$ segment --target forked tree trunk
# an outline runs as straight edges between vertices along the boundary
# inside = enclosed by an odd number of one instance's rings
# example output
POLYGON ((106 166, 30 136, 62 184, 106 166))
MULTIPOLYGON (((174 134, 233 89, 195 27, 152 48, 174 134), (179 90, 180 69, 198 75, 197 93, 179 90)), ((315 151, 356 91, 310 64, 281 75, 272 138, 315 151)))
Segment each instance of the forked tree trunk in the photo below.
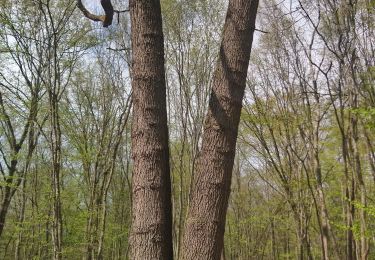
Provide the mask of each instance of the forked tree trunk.
POLYGON ((164 50, 160 2, 156 0, 131 0, 129 4, 132 27, 132 77, 133 99, 132 149, 133 155, 132 198, 132 223, 130 243, 130 259, 173 259, 172 236, 171 191, 169 157, 167 120, 164 60, 164 50))
POLYGON ((205 120, 202 148, 198 161, 190 199, 190 203, 183 241, 182 259, 219 259, 223 248, 223 240, 227 207, 228 203, 238 130, 244 92, 252 42, 258 3, 258 0, 230 0, 224 27, 223 37, 220 49, 219 57, 213 80, 213 87, 210 98, 208 113, 205 120))

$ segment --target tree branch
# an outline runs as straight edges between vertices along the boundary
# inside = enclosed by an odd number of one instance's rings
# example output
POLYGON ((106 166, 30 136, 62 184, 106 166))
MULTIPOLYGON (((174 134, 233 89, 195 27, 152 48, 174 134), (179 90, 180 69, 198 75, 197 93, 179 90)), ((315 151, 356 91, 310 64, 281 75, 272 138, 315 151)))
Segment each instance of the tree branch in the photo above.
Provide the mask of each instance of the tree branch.
POLYGON ((265 31, 255 28, 254 27, 254 31, 257 31, 263 33, 270 33, 266 31, 265 31))
POLYGON ((111 3, 111 0, 101 0, 101 4, 105 12, 105 18, 103 22, 103 27, 107 27, 112 24, 113 17, 114 13, 114 11, 113 7, 111 3))
POLYGON ((100 21, 103 23, 103 27, 107 27, 112 24, 114 12, 115 13, 125 12, 129 10, 120 11, 116 11, 114 10, 112 5, 111 0, 101 0, 101 4, 103 9, 104 9, 105 15, 97 15, 93 14, 86 9, 82 2, 82 0, 77 0, 77 7, 81 10, 84 15, 84 16, 93 21, 100 21))
POLYGON ((269 32, 258 29, 254 27, 250 28, 255 31, 257 31, 263 33, 269 33, 269 32))
POLYGON ((126 51, 131 49, 129 48, 115 48, 107 47, 108 50, 115 51, 126 51))

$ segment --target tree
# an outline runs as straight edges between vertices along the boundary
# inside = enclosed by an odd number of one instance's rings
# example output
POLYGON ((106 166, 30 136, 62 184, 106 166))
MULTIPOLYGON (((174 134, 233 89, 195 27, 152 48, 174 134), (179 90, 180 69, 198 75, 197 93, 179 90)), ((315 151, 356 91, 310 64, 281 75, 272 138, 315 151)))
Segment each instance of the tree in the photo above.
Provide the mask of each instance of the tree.
POLYGON ((132 67, 131 71, 132 77, 133 99, 132 142, 133 165, 132 186, 132 226, 130 242, 131 250, 130 255, 132 259, 173 259, 172 234, 172 221, 171 188, 169 158, 166 99, 164 60, 164 49, 160 0, 133 0, 129 2, 132 30, 131 36, 132 42, 132 67))
MULTIPOLYGON (((104 238, 109 205, 108 200, 109 189, 116 170, 118 154, 130 113, 131 99, 125 88, 126 81, 123 79, 117 82, 113 80, 121 77, 117 71, 112 71, 104 57, 99 54, 100 68, 93 68, 91 72, 87 71, 84 75, 78 73, 73 83, 70 92, 66 97, 65 105, 69 107, 64 119, 65 124, 63 128, 69 142, 73 146, 83 170, 83 182, 88 198, 86 232, 86 259, 102 259, 104 252, 104 238)), ((112 62, 116 59, 117 54, 105 56, 112 62)))
POLYGON ((184 259, 219 259, 222 251, 226 212, 229 198, 238 129, 245 87, 256 17, 258 4, 258 0, 231 0, 229 3, 218 60, 213 80, 213 85, 209 103, 209 108, 205 120, 202 148, 194 177, 189 208, 185 228, 182 257, 184 259))
POLYGON ((202 128, 211 88, 211 77, 214 65, 216 63, 220 40, 226 4, 222 1, 213 0, 207 1, 196 1, 184 2, 173 0, 162 0, 165 44, 167 90, 168 122, 170 137, 170 154, 173 208, 173 241, 175 258, 179 259, 181 252, 182 237, 189 195, 194 169, 199 152, 202 135, 202 128), (206 28, 202 32, 201 28, 206 28))

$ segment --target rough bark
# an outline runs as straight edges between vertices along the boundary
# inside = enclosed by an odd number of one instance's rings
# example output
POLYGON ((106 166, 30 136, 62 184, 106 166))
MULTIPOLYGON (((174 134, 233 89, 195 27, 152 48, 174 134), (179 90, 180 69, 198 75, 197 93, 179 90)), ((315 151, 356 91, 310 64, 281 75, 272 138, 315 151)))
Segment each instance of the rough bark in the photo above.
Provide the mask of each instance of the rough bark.
POLYGON ((130 259, 173 259, 172 236, 172 224, 171 193, 167 122, 165 76, 164 63, 164 48, 160 1, 154 0, 133 0, 129 3, 132 27, 132 76, 133 98, 132 150, 133 154, 132 199, 132 224, 130 242, 130 259))
POLYGON ((213 87, 210 98, 208 111, 205 121, 202 148, 198 161, 193 185, 183 241, 182 259, 219 259, 222 251, 226 214, 230 189, 238 129, 249 61, 258 4, 258 0, 231 0, 229 3, 218 61, 213 80, 213 87))

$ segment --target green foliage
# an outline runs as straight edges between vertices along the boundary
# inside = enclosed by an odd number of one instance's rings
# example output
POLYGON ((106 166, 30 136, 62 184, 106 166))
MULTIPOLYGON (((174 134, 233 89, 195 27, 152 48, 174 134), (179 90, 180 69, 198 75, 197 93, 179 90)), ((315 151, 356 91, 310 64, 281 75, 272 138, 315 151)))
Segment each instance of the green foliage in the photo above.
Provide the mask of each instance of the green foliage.
MULTIPOLYGON (((362 237, 373 238, 375 229, 374 182, 369 157, 375 138, 375 66, 362 65, 372 59, 364 54, 373 52, 366 43, 371 42, 374 28, 373 12, 375 1, 358 1, 354 9, 345 1, 335 1, 335 10, 330 10, 331 5, 324 0, 320 5, 301 0, 312 20, 320 16, 320 21, 311 21, 301 8, 293 4, 288 13, 273 1, 267 1, 261 8, 257 26, 269 33, 256 31, 248 86, 241 116, 241 123, 226 224, 224 250, 227 259, 298 259, 302 247, 306 258, 306 245, 301 245, 301 231, 306 232, 313 260, 321 258, 321 211, 319 194, 323 192, 331 228, 337 243, 337 250, 344 256, 348 229, 346 214, 347 200, 345 188, 353 181, 355 197, 359 197, 358 178, 355 172, 352 133, 350 116, 358 117, 358 150, 361 168, 367 192, 365 205, 354 199, 353 232, 358 246, 362 237), (359 215, 363 211, 366 216, 367 231, 362 235, 359 215), (348 162, 343 164, 343 134, 347 138, 348 162), (319 161, 322 176, 318 182, 316 153, 319 161), (358 105, 352 105, 352 95, 357 95, 358 105), (366 132, 370 144, 363 138, 366 132)), ((122 13, 120 23, 104 30, 95 26, 77 11, 73 0, 36 2, 27 0, 16 1, 0 0, 0 11, 0 92, 4 92, 5 108, 18 139, 31 106, 31 90, 40 88, 38 113, 33 131, 40 131, 36 149, 27 168, 26 164, 29 135, 19 154, 13 155, 7 138, 4 112, 0 114, 0 162, 7 174, 4 158, 20 160, 16 174, 10 180, 25 180, 25 187, 6 182, 4 177, 0 177, 0 188, 10 187, 15 190, 3 234, 0 239, 0 259, 14 259, 16 244, 20 242, 20 259, 52 259, 51 229, 53 192, 51 184, 50 121, 47 89, 57 87, 65 89, 59 96, 59 117, 62 134, 61 197, 63 221, 63 258, 80 259, 87 257, 88 235, 87 229, 90 216, 98 216, 98 210, 89 203, 100 191, 100 186, 107 173, 104 169, 110 164, 117 119, 124 109, 124 99, 130 91, 129 20, 127 13, 122 13), (52 22, 42 20, 48 4, 56 27, 66 23, 57 30, 58 47, 51 50, 52 22), (106 49, 117 45, 127 51, 116 52, 106 49), (54 49, 58 52, 58 63, 51 56, 54 49), (31 88, 26 78, 31 80, 31 88)), ((168 94, 173 213, 174 241, 176 248, 183 230, 194 171, 201 147, 202 128, 214 68, 217 61, 227 1, 199 0, 190 1, 162 0, 168 94)), ((127 259, 131 220, 131 126, 127 125, 114 163, 115 168, 105 201, 106 221, 104 236, 104 259, 127 259)), ((374 242, 369 238, 370 259, 375 259, 374 242)), ((333 245, 330 237, 330 258, 335 259, 333 245)))

